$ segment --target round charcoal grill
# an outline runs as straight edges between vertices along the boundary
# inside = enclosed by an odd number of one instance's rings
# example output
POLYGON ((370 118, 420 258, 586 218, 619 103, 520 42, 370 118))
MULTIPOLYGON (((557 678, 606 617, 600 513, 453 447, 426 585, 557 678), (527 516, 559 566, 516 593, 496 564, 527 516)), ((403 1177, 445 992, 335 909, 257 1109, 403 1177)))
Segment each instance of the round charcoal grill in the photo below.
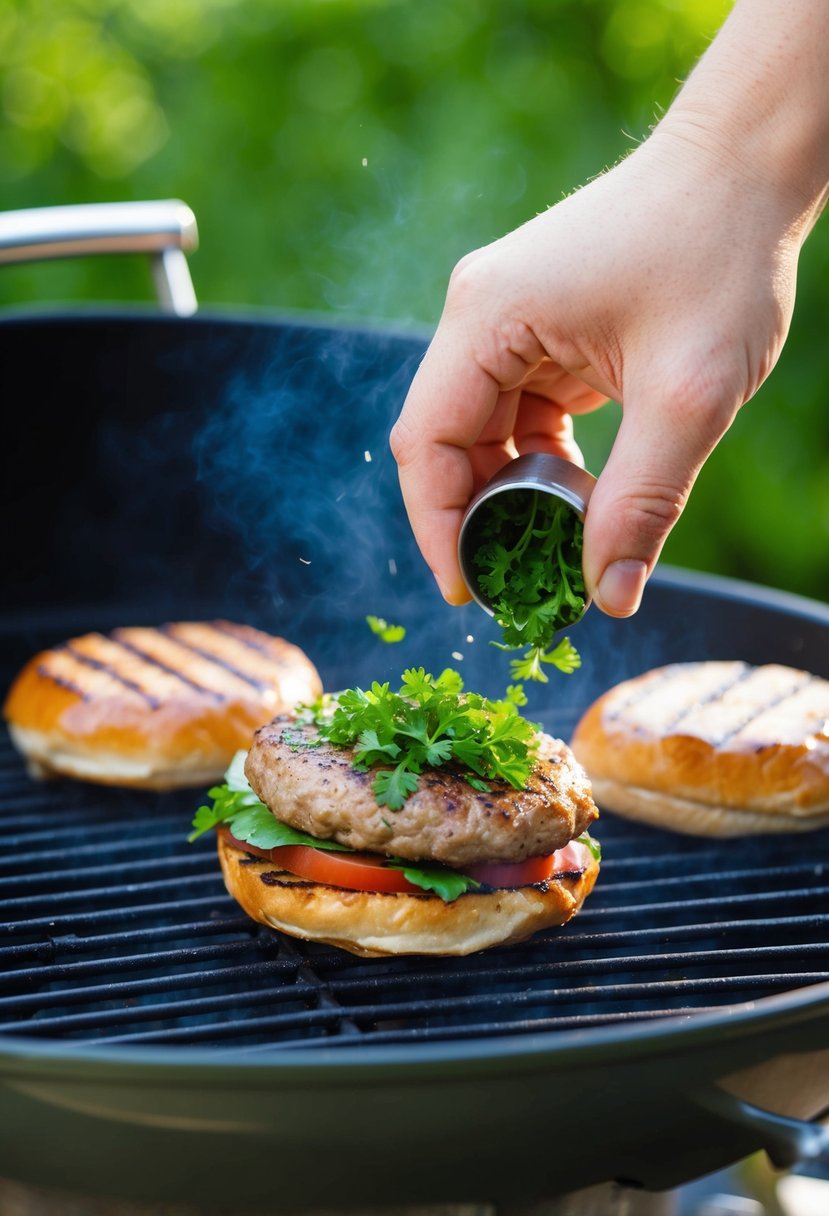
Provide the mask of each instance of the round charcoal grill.
MULTIPOLYGON (((0 772, 0 1177, 132 1198, 292 1210, 414 1203, 527 1203, 615 1179, 653 1189, 674 1187, 765 1147, 781 1165, 824 1153, 820 1115, 829 1105, 829 833, 720 842, 658 833, 603 814, 596 831, 605 853, 598 884, 575 922, 521 944, 462 959, 364 960, 261 930, 225 895, 212 842, 185 843, 190 821, 205 791, 164 794, 32 781, 4 736, 0 772)), ((0 365, 9 385, 26 383, 27 407, 10 411, 2 494, 10 596, 0 621, 0 669, 5 687, 33 651, 91 629, 223 616, 287 635, 311 654, 330 689, 397 677, 406 666, 459 667, 469 686, 497 696, 506 684, 507 660, 489 646, 495 628, 478 608, 451 609, 440 600, 411 540, 386 442, 389 429, 423 349, 423 340, 381 331, 245 318, 180 318, 124 314, 8 318, 0 326, 0 365), (408 626, 405 642, 386 648, 370 635, 363 618, 371 611, 408 626), (48 403, 50 425, 35 425, 48 403)), ((612 683, 662 663, 706 657, 789 663, 829 677, 829 609, 759 588, 663 570, 633 620, 616 622, 591 611, 572 633, 585 662, 578 673, 531 692, 530 714, 567 739, 582 708, 612 683)))

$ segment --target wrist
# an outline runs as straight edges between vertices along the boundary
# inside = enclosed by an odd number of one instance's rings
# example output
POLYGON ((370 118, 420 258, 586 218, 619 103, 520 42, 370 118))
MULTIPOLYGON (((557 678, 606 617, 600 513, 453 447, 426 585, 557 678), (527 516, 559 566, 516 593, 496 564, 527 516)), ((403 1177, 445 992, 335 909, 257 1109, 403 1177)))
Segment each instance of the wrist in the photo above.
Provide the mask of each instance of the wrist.
POLYGON ((652 137, 672 139, 687 147, 690 143, 717 172, 724 172, 775 212, 777 222, 791 239, 801 243, 809 233, 829 194, 829 91, 825 85, 829 69, 829 7, 824 0, 804 0, 786 8, 785 29, 779 0, 739 0, 717 38, 695 68, 652 137))

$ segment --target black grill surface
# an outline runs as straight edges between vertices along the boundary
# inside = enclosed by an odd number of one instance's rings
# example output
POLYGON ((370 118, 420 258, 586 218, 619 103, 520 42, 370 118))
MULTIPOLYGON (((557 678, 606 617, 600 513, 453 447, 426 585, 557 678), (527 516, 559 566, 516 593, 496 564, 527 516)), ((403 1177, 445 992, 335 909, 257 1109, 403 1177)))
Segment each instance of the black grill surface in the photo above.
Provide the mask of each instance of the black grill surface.
POLYGON ((606 852, 598 884, 575 922, 521 944, 458 960, 361 960, 334 949, 301 944, 254 925, 224 891, 212 840, 185 843, 199 791, 169 795, 111 790, 70 782, 34 783, 4 735, 0 771, 0 1035, 96 1044, 213 1045, 249 1052, 278 1048, 422 1042, 532 1033, 669 1017, 682 1018, 829 979, 829 884, 823 863, 828 833, 723 843, 669 836, 603 815, 596 829, 606 852))

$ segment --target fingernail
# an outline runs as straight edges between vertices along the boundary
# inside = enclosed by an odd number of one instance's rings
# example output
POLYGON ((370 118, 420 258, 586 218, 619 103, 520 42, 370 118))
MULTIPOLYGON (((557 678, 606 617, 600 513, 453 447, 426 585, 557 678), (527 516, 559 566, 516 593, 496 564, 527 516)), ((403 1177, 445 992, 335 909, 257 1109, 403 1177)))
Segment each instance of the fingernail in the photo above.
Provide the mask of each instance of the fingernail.
POLYGON ((469 601, 471 597, 465 583, 460 579, 452 583, 446 582, 435 574, 435 580, 442 596, 447 603, 454 606, 459 606, 469 601))
POLYGON ((632 615, 639 607, 647 576, 647 567, 644 562, 632 559, 623 559, 610 564, 603 573, 597 588, 596 599, 600 608, 611 616, 626 617, 632 615))

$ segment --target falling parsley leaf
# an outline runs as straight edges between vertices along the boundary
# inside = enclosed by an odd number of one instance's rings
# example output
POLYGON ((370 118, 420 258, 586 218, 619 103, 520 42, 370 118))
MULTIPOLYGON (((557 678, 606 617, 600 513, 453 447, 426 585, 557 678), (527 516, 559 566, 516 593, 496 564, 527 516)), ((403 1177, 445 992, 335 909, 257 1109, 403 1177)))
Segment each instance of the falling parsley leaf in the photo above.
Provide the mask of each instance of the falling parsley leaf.
MULTIPOLYGON (((548 664, 569 675, 581 665, 581 658, 568 639, 564 638, 551 651, 543 646, 533 646, 519 659, 512 660, 510 666, 512 676, 516 681, 531 680, 544 683, 549 682, 541 664, 548 664)), ((521 683, 516 686, 521 689, 521 683)))
POLYGON ((522 657, 511 662, 511 677, 517 682, 527 680, 547 682, 545 664, 569 674, 581 664, 578 654, 567 638, 553 648, 554 634, 578 621, 586 608, 586 592, 581 564, 583 525, 575 510, 557 497, 536 490, 507 492, 491 499, 478 527, 474 560, 478 570, 479 587, 492 605, 496 621, 502 629, 502 650, 525 649, 522 657))
POLYGON ((396 643, 404 639, 406 632, 405 627, 398 625, 390 624, 382 618, 372 615, 367 615, 366 621, 372 632, 384 642, 389 644, 396 643))

